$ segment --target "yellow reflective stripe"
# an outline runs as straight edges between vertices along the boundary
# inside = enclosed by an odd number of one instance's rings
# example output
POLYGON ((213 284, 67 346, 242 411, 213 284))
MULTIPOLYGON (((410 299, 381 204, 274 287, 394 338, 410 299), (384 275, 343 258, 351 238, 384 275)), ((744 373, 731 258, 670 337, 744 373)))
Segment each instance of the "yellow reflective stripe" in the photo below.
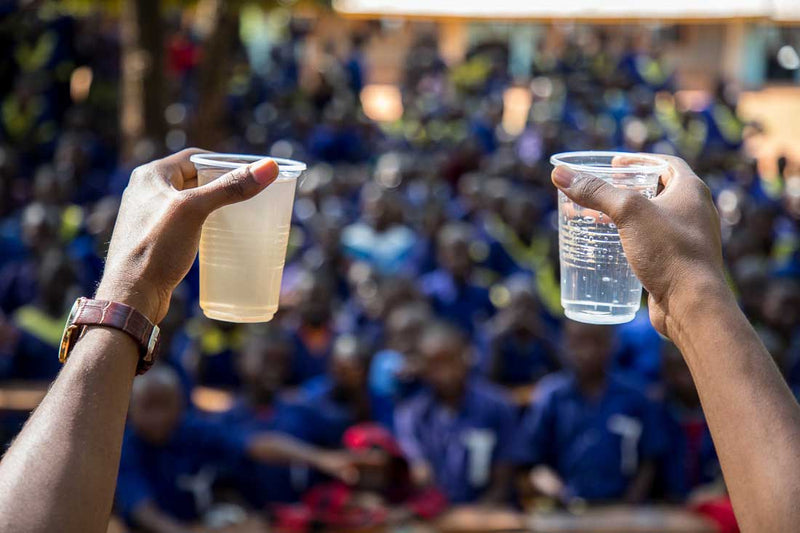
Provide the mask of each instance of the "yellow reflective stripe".
POLYGON ((217 354, 222 352, 227 347, 227 343, 222 331, 216 328, 210 328, 203 332, 200 338, 200 344, 202 353, 207 354, 217 354))
POLYGON ((539 267, 536 272, 536 285, 539 296, 542 303, 552 315, 558 317, 563 315, 563 310, 561 306, 560 293, 560 286, 553 267, 548 261, 539 267))
POLYGON ((19 328, 46 343, 55 347, 59 346, 67 316, 56 318, 51 317, 35 307, 29 305, 19 308, 14 314, 14 322, 19 328))
POLYGON ((18 63, 23 70, 27 72, 31 72, 43 68, 52 55, 57 43, 57 38, 55 32, 49 31, 43 34, 35 44, 31 46, 26 43, 22 43, 18 45, 14 55, 18 63))
POLYGON ((729 108, 720 104, 715 104, 712 108, 712 115, 714 120, 717 125, 720 132, 726 141, 733 142, 741 141, 742 131, 742 126, 737 117, 733 114, 729 108))
POLYGON ((77 235, 83 221, 84 215, 83 209, 77 205, 73 204, 66 207, 62 213, 60 233, 61 239, 66 242, 72 240, 77 235))

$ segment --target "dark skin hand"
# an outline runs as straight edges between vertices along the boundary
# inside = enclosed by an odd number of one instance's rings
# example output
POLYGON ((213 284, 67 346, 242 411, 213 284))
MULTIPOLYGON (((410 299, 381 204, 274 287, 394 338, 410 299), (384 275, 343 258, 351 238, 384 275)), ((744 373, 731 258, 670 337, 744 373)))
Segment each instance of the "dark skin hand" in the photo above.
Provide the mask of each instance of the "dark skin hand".
MULTIPOLYGON (((124 426, 139 348, 127 334, 113 329, 92 327, 75 345, 70 357, 45 398, 26 424, 0 464, 0 531, 85 533, 105 532, 112 505, 124 426)), ((274 181, 278 173, 277 165, 271 160, 264 160, 231 172, 204 187, 197 187, 197 176, 188 156, 201 151, 194 149, 181 152, 138 168, 133 172, 123 197, 104 272, 96 297, 131 305, 157 323, 165 316, 172 291, 189 270, 197 251, 201 227, 207 215, 218 207, 250 198, 274 181)))
POLYGON ((656 328, 674 342, 684 356, 696 385, 718 454, 741 531, 795 532, 800 518, 800 409, 774 362, 738 306, 724 280, 719 219, 708 189, 681 158, 665 157, 671 169, 661 177, 662 192, 650 201, 633 190, 616 189, 599 179, 577 175, 563 166, 558 168, 552 174, 553 183, 577 204, 607 213, 618 226, 624 250, 634 271, 649 293, 650 318, 656 328))

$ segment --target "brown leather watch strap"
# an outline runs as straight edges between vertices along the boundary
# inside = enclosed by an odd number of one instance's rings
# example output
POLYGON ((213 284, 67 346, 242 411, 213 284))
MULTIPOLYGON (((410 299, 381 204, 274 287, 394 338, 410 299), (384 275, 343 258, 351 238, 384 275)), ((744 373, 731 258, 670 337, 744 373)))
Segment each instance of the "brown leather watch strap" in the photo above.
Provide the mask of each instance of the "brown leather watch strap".
POLYGON ((102 300, 94 300, 81 297, 75 303, 69 317, 62 342, 62 347, 60 358, 63 362, 67 359, 68 353, 84 326, 100 326, 109 327, 123 331, 131 336, 139 346, 141 350, 141 355, 137 368, 137 374, 143 373, 153 365, 158 346, 159 328, 133 307, 120 303, 102 300))

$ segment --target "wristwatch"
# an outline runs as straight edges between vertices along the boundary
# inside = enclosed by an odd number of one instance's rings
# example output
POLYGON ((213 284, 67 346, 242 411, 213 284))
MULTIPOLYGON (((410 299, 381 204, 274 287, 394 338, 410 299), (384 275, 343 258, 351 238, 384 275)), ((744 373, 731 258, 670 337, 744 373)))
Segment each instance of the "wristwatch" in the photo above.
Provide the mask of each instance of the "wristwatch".
POLYGON ((121 303, 102 300, 97 300, 80 297, 75 302, 69 314, 61 340, 59 352, 59 362, 65 363, 75 342, 80 336, 86 326, 95 326, 108 327, 120 330, 130 335, 138 345, 141 353, 137 367, 137 375, 145 372, 153 365, 159 344, 159 327, 155 325, 141 313, 132 307, 121 303))

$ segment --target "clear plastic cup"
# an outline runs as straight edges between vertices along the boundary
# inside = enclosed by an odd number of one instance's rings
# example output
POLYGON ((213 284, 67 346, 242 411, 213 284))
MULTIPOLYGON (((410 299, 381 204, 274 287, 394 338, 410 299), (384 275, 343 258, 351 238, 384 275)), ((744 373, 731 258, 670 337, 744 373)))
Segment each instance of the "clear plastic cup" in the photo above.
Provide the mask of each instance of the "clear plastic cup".
MULTIPOLYGON (((567 317, 576 321, 593 324, 618 324, 631 321, 641 306, 642 286, 632 271, 622 248, 617 227, 606 214, 580 206, 558 191, 560 276, 561 280, 561 303, 567 317)), ((637 190, 647 198, 655 197, 660 175, 668 169, 668 163, 657 157, 632 153, 587 151, 562 153, 551 156, 550 162, 555 166, 565 166, 581 175, 599 178, 617 187, 637 190)))
MULTIPOLYGON (((278 308, 280 288, 286 253, 297 179, 306 168, 305 163, 273 157, 279 167, 279 175, 275 181, 253 198, 217 209, 210 214, 203 225, 199 249, 200 275, 200 305, 206 317, 231 322, 265 322, 271 320, 278 308)), ((264 156, 207 153, 193 155, 190 159, 198 171, 198 185, 202 186, 239 167, 261 160, 264 156)))

